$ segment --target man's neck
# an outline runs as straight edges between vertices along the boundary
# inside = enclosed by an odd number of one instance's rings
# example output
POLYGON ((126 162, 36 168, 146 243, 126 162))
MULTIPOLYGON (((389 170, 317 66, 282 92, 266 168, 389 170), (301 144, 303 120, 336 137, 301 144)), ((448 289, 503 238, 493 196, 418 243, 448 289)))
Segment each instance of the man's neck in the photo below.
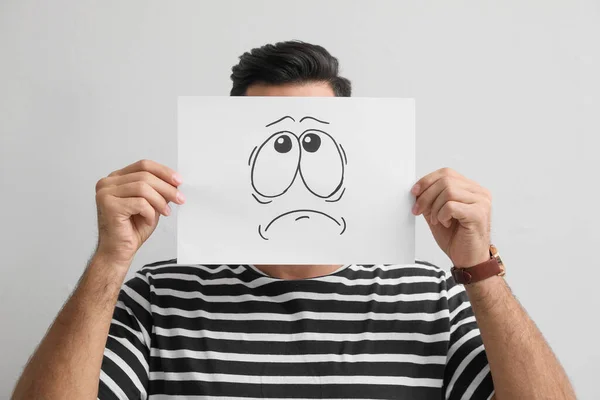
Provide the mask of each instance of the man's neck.
POLYGON ((274 278, 294 280, 297 279, 305 279, 323 276, 330 274, 342 267, 342 265, 255 265, 255 267, 264 273, 274 278))

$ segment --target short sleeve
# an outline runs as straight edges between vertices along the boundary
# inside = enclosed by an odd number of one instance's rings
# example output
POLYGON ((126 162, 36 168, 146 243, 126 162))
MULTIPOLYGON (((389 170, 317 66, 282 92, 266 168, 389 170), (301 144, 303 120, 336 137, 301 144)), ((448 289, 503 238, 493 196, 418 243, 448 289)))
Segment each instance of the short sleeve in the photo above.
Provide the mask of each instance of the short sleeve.
POLYGON ((150 344, 150 337, 152 326, 152 317, 149 300, 150 290, 148 279, 143 273, 138 272, 133 278, 125 283, 120 292, 113 316, 104 352, 99 384, 98 399, 103 400, 147 399, 147 393, 149 374, 150 344))
POLYGON ((458 285, 450 273, 446 273, 446 284, 448 305, 450 314, 450 338, 443 383, 444 400, 489 400, 494 393, 493 382, 484 346, 468 296, 463 285, 458 285))

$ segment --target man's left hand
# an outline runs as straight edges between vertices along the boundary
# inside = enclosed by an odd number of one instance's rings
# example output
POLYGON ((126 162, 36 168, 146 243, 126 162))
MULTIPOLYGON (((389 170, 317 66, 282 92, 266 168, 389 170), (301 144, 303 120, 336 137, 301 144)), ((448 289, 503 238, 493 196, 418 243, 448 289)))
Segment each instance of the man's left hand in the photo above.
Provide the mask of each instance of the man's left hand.
POLYGON ((489 249, 490 241, 491 209, 491 195, 489 191, 473 181, 466 178, 450 168, 442 168, 419 179, 410 192, 417 197, 412 212, 416 215, 422 214, 426 220, 438 245, 448 256, 457 268, 471 267, 490 259, 489 249))

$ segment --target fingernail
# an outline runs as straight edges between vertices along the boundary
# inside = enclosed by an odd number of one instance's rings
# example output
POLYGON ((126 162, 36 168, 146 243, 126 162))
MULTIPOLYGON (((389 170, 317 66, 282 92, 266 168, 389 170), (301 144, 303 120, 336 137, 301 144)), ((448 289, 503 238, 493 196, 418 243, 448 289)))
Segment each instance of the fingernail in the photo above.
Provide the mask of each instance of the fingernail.
POLYGON ((170 209, 169 205, 166 205, 165 210, 164 208, 164 213, 167 217, 168 216, 171 214, 171 207, 170 209))
POLYGON ((420 187, 421 186, 417 184, 415 185, 414 185, 411 191, 412 193, 416 195, 418 192, 419 194, 420 187))
POLYGON ((416 202, 413 206, 412 211, 413 214, 417 215, 418 211, 418 205, 416 202))
POLYGON ((178 185, 180 185, 182 182, 182 178, 180 174, 179 173, 175 173, 172 177, 173 181, 178 185))
POLYGON ((182 192, 177 192, 176 199, 178 203, 182 204, 184 203, 186 199, 182 192))

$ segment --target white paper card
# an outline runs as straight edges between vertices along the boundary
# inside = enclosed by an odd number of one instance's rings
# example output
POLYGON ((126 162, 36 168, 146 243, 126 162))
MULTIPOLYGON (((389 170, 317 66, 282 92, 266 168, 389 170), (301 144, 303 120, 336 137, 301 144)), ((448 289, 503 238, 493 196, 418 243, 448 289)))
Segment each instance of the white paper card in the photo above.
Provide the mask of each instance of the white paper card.
POLYGON ((415 181, 415 108, 413 99, 373 98, 256 97, 178 97, 178 170, 185 181, 180 188, 188 200, 178 211, 178 262, 210 264, 398 264, 414 262, 415 234, 415 217, 410 213, 414 200, 410 190, 415 181))

